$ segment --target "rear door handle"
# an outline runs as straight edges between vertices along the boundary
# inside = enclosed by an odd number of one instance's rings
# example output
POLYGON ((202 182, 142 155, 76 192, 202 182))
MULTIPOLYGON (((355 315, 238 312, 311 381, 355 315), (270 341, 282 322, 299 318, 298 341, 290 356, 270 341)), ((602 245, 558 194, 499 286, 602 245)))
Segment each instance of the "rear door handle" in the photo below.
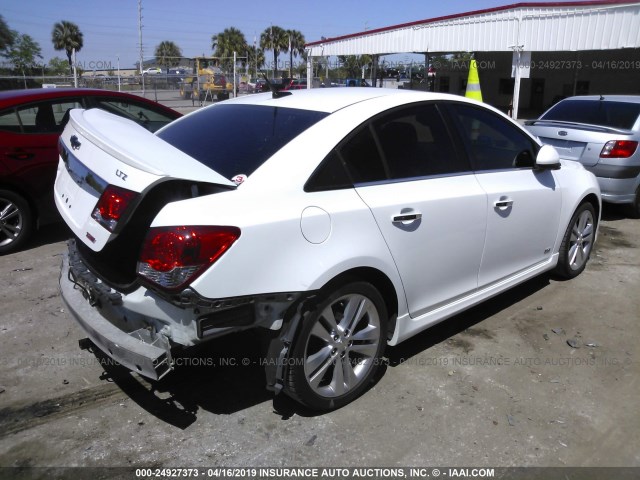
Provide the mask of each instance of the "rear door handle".
POLYGON ((34 154, 32 153, 27 152, 23 151, 12 151, 10 152, 6 152, 5 155, 10 158, 17 160, 28 160, 34 157, 34 154))
POLYGON ((403 214, 397 215, 393 217, 393 222, 395 223, 411 221, 417 220, 421 219, 422 215, 421 213, 411 213, 409 214, 403 214))
POLYGON ((501 209, 505 209, 512 206, 513 204, 513 200, 509 198, 502 198, 494 202, 494 207, 497 208, 501 209))

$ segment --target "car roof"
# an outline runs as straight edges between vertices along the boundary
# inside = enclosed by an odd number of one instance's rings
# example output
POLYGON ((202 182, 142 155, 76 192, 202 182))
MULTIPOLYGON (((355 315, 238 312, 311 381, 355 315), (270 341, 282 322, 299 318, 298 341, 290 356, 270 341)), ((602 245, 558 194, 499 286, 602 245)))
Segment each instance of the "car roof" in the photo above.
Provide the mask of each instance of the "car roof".
POLYGON ((0 101, 15 99, 21 102, 33 99, 44 99, 61 97, 65 96, 86 95, 101 95, 114 93, 117 95, 122 92, 112 92, 100 89, 84 88, 43 88, 39 89, 36 88, 32 89, 10 90, 0 92, 0 101))
POLYGON ((577 96, 569 97, 562 100, 565 101, 569 100, 573 101, 575 100, 584 101, 610 101, 632 103, 640 103, 640 96, 636 95, 593 95, 577 96))
POLYGON ((356 103, 376 98, 396 96, 408 100, 413 96, 415 101, 436 100, 453 100, 474 103, 460 96, 448 94, 407 90, 369 87, 337 87, 335 88, 319 88, 290 91, 291 94, 274 98, 271 93, 258 94, 241 97, 223 102, 226 103, 260 105, 289 108, 294 108, 332 113, 356 103))
POLYGON ((15 106, 35 101, 60 98, 69 97, 86 97, 90 96, 117 97, 137 100, 146 103, 152 104, 158 108, 167 112, 174 112, 177 119, 181 114, 170 108, 140 96, 123 92, 92 88, 33 88, 35 89, 12 90, 0 91, 0 108, 15 106))

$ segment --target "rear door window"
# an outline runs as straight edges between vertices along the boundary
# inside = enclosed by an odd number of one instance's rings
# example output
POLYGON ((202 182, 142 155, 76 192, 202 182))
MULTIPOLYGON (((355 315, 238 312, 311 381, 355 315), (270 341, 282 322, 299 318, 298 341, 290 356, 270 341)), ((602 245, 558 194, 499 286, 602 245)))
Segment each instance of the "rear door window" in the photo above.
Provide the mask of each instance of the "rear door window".
POLYGON ((471 170, 465 159, 459 157, 455 149, 449 133, 436 105, 432 103, 408 106, 400 108, 388 113, 374 121, 374 128, 382 150, 385 161, 388 166, 390 179, 397 180, 438 175, 455 174, 471 170))
POLYGON ((134 121, 153 133, 174 120, 174 118, 159 110, 154 109, 147 105, 129 99, 115 98, 93 98, 91 101, 95 107, 99 108, 114 114, 134 121))
POLYGON ((305 186, 306 191, 326 190, 351 187, 355 185, 388 181, 404 181, 433 176, 458 174, 471 171, 468 161, 455 147, 438 106, 434 103, 420 103, 397 108, 382 114, 359 127, 334 149, 312 176, 305 186))
POLYGON ((60 99, 34 103, 6 111, 0 114, 0 129, 17 133, 47 134, 61 132, 68 117, 68 113, 71 109, 84 107, 79 99, 60 99))

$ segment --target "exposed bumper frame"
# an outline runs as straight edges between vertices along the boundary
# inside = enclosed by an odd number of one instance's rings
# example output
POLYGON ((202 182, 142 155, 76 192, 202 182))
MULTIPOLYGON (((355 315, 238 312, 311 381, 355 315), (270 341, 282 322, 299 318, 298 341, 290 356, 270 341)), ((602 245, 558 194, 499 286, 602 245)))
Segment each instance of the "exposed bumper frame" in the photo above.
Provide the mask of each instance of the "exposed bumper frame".
MULTIPOLYGON (((111 323, 99 313, 96 306, 91 304, 91 294, 86 289, 64 277, 72 274, 70 271, 68 254, 64 252, 59 282, 62 299, 74 318, 87 334, 91 341, 107 355, 119 363, 133 371, 152 379, 158 380, 168 373, 172 368, 169 340, 163 334, 157 334, 154 339, 147 329, 139 329, 132 332, 125 332, 111 323)), ((104 302, 101 308, 110 308, 109 302, 104 302)))

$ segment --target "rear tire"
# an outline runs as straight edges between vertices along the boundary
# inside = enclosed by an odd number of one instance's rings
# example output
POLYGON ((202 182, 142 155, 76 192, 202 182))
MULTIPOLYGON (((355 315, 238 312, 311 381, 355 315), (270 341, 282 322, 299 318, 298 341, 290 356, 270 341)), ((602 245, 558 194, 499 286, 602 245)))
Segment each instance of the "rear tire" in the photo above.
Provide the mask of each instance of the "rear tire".
POLYGON ((637 219, 640 218, 640 188, 639 186, 635 193, 635 198, 633 203, 627 205, 627 215, 631 218, 637 219))
POLYGON ((338 408, 352 401, 364 392, 373 381, 384 351, 386 339, 387 310, 383 299, 377 289, 367 282, 358 281, 344 285, 326 294, 312 310, 306 313, 292 349, 286 380, 286 391, 289 396, 312 409, 327 410, 338 408))
POLYGON ((0 254, 5 254, 14 251, 22 246, 31 234, 33 227, 33 216, 28 202, 22 197, 11 191, 5 190, 0 190, 0 254))
POLYGON ((592 250, 594 241, 597 223, 594 207, 587 202, 580 205, 572 217, 564 236, 560 247, 558 264, 554 272, 561 277, 569 279, 575 277, 581 273, 585 268, 592 250))

